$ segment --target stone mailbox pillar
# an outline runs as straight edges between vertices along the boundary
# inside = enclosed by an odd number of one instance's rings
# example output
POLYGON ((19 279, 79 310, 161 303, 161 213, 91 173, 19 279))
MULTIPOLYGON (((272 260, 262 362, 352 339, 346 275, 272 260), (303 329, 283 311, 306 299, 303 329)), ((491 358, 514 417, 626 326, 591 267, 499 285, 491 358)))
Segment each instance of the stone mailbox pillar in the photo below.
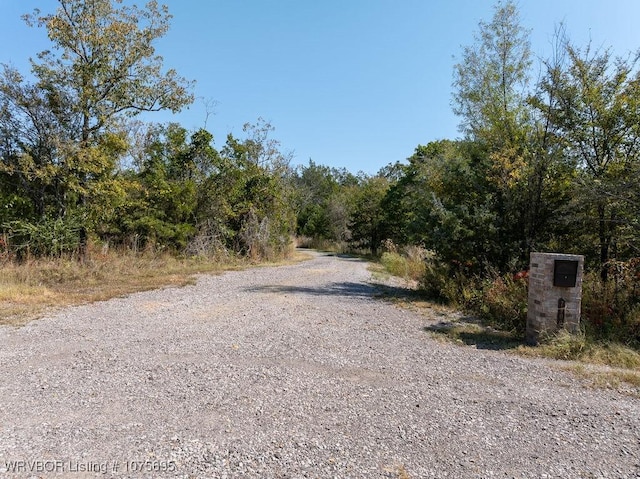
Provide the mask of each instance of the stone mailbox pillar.
POLYGON ((526 329, 526 341, 530 344, 537 344, 544 333, 551 333, 563 328, 574 334, 579 331, 581 308, 581 301, 584 257, 580 255, 575 255, 548 253, 531 253, 530 260, 528 303, 528 309, 526 329))

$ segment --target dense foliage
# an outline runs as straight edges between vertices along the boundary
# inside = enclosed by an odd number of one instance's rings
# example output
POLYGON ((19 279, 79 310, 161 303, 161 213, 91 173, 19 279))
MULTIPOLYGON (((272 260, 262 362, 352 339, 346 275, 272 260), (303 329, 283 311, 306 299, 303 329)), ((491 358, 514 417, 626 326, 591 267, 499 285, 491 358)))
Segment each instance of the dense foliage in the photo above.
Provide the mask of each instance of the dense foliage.
POLYGON ((26 81, 21 73, 5 65, 0 76, 0 218, 3 253, 15 256, 77 254, 84 259, 89 241, 140 248, 168 249, 197 254, 213 254, 231 251, 255 257, 278 255, 288 247, 294 226, 287 156, 279 151, 277 142, 269 138, 272 127, 263 121, 244 127, 246 138, 229 137, 220 153, 214 148, 212 135, 204 129, 191 133, 178 125, 147 125, 132 121, 138 113, 168 109, 176 112, 193 101, 189 83, 172 70, 162 70, 162 58, 155 54, 153 43, 167 32, 170 16, 165 7, 152 0, 143 8, 121 5, 121 0, 61 0, 55 14, 24 16, 28 24, 45 27, 53 47, 32 60, 33 84, 26 81))

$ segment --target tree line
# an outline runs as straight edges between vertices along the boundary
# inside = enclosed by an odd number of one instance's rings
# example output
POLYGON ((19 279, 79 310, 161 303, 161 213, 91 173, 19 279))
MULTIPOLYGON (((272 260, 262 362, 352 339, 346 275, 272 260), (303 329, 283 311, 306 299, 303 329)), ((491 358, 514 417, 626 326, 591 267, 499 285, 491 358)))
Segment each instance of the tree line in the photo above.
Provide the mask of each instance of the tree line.
POLYGON ((212 135, 203 129, 191 133, 178 124, 160 125, 136 121, 138 113, 165 110, 176 112, 192 102, 191 83, 172 70, 164 69, 162 57, 156 54, 153 43, 167 32, 171 16, 166 8, 151 0, 144 8, 122 5, 122 0, 60 0, 56 13, 24 15, 27 24, 45 28, 53 47, 32 59, 30 80, 14 68, 3 64, 0 81, 0 223, 3 254, 18 258, 76 253, 84 258, 89 241, 137 248, 208 254, 229 250, 254 257, 277 255, 288 246, 295 222, 291 207, 288 159, 269 136, 273 128, 263 120, 245 126, 243 139, 229 135, 221 151, 214 149, 212 135))
MULTIPOLYGON (((562 24, 556 30, 552 57, 535 62, 529 39, 530 32, 522 26, 515 3, 508 1, 497 4, 490 22, 480 22, 474 43, 464 48, 453 73, 453 109, 461 120, 461 139, 445 139, 417 146, 408 161, 389 165, 374 176, 362 179, 353 193, 334 175, 334 188, 306 208, 307 216, 299 217, 298 229, 337 240, 347 237, 354 246, 365 247, 375 253, 383 244, 393 252, 419 246, 433 253, 423 264, 421 287, 429 295, 465 308, 503 329, 523 332, 527 307, 526 271, 532 250, 584 254, 588 271, 583 290, 583 326, 588 338, 619 341, 636 347, 640 346, 640 190, 638 184, 640 169, 640 51, 617 57, 612 50, 572 44, 562 24), (337 221, 335 204, 346 205, 354 213, 346 223, 337 221)), ((302 175, 310 175, 319 168, 311 163, 302 175)), ((388 257, 390 264, 398 258, 388 257)))
MULTIPOLYGON (((368 209, 351 220, 354 227, 362 217, 368 225, 367 246, 375 250, 387 238, 399 245, 421 245, 436 252, 440 260, 478 274, 493 268, 506 272, 526 268, 530 251, 558 251, 585 254, 591 268, 599 269, 605 278, 611 261, 638 257, 640 199, 637 181, 640 163, 640 75, 637 52, 617 57, 609 50, 571 44, 562 25, 556 31, 553 56, 536 64, 530 48, 529 31, 521 25, 518 10, 513 2, 497 3, 491 22, 481 22, 473 44, 464 48, 454 71, 452 107, 461 120, 462 139, 437 141, 417 146, 407 162, 390 165, 359 184, 358 195, 368 209)), ((310 206, 313 219, 333 216, 340 192, 310 206)), ((339 238, 330 227, 319 234, 339 238)), ((308 228, 308 218, 303 217, 302 228, 308 228)))

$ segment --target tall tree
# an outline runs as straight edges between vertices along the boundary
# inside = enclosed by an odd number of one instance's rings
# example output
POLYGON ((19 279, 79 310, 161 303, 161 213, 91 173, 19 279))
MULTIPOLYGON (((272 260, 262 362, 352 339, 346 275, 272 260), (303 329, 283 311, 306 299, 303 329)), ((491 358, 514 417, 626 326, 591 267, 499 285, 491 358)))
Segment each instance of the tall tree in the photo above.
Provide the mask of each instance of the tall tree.
POLYGON ((527 99, 531 108, 531 135, 528 143, 529 160, 523 194, 524 204, 526 204, 524 225, 525 241, 524 247, 527 253, 537 250, 564 229, 558 227, 559 209, 568 202, 571 192, 569 186, 574 169, 571 163, 565 160, 555 128, 551 120, 550 112, 557 107, 559 97, 554 77, 560 72, 565 60, 565 51, 566 35, 565 28, 562 24, 557 27, 552 44, 553 50, 550 58, 542 61, 542 68, 548 72, 538 82, 536 91, 527 99))
MULTIPOLYGON (((16 150, 2 158, 3 172, 30 186, 36 177, 43 186, 31 193, 37 214, 52 214, 64 216, 70 208, 90 209, 91 192, 104 190, 94 186, 113 175, 118 157, 126 148, 120 128, 127 118, 144 111, 167 109, 178 111, 193 100, 189 90, 190 84, 172 70, 162 71, 162 57, 156 55, 153 43, 167 33, 170 17, 167 8, 151 0, 144 8, 122 5, 122 0, 60 0, 56 13, 41 15, 39 11, 23 17, 30 26, 45 27, 54 48, 41 52, 31 65, 36 85, 27 85, 17 71, 6 66, 0 78, 0 102, 3 106, 0 128, 14 125, 16 150), (55 211, 38 202, 53 202, 59 204, 55 211)), ((86 237, 87 230, 83 228, 80 235, 86 237)))
POLYGON ((500 264, 505 245, 501 241, 496 227, 497 221, 493 196, 485 170, 478 167, 477 154, 474 150, 475 143, 442 140, 417 147, 405 169, 404 175, 389 189, 384 201, 387 212, 385 222, 388 228, 396 232, 390 237, 401 242, 405 239, 414 244, 420 244, 435 251, 440 259, 451 265, 465 265, 476 272, 482 272, 486 267, 500 264))
POLYGON ((73 101, 73 112, 79 119, 76 135, 81 142, 80 147, 86 147, 124 114, 130 116, 141 112, 168 109, 175 112, 193 101, 193 97, 188 91, 189 83, 172 70, 162 72, 163 58, 156 55, 153 43, 168 32, 170 17, 166 6, 160 6, 155 0, 149 1, 143 10, 135 6, 119 6, 123 0, 59 0, 60 6, 55 14, 41 15, 39 11, 24 17, 29 25, 44 26, 55 50, 46 50, 38 55, 39 61, 32 61, 33 70, 41 86, 47 86, 64 98, 73 101))
POLYGON ((567 63, 548 70, 544 85, 547 92, 552 89, 558 100, 551 103, 540 102, 547 113, 565 158, 577 167, 575 178, 573 201, 571 205, 571 222, 580 221, 580 227, 575 230, 596 231, 600 264, 604 265, 617 250, 620 226, 630 223, 636 217, 627 211, 633 202, 628 192, 628 178, 637 172, 640 158, 640 72, 637 67, 637 58, 613 58, 610 51, 593 51, 590 46, 583 50, 566 43, 567 63))
POLYGON ((116 240, 129 241, 134 237, 139 246, 166 247, 177 250, 184 250, 202 222, 199 212, 206 196, 215 193, 209 191, 208 180, 219 160, 219 154, 212 145, 213 136, 205 130, 199 130, 189 136, 187 130, 174 122, 167 125, 152 125, 146 131, 144 137, 140 138, 140 157, 137 174, 127 173, 134 180, 129 185, 128 201, 119 208, 119 213, 113 222, 116 240))
POLYGON ((383 201, 389 187, 389 180, 382 175, 371 176, 361 175, 359 187, 354 192, 353 208, 351 212, 350 224, 351 234, 350 241, 354 247, 368 249, 375 257, 384 240, 384 225, 385 215, 383 209, 383 201))
POLYGON ((522 126, 527 120, 527 113, 524 107, 531 63, 531 55, 529 37, 530 32, 522 27, 517 9, 513 1, 509 1, 497 3, 492 21, 488 23, 481 21, 473 44, 464 48, 461 62, 454 66, 454 91, 453 102, 454 112, 462 118, 461 129, 472 138, 487 142, 493 150, 516 144, 520 138, 522 126))
POLYGON ((297 174, 294 178, 294 186, 296 194, 297 224, 297 233, 307 237, 336 240, 343 239, 334 234, 335 223, 331 217, 329 205, 339 190, 339 185, 330 167, 316 164, 312 159, 307 166, 298 167, 297 174))
POLYGON ((509 1, 496 3, 493 19, 489 23, 481 21, 473 44, 464 48, 461 61, 454 66, 454 79, 453 110, 461 119, 461 129, 470 141, 476 142, 478 154, 473 166, 482 171, 488 182, 483 186, 486 190, 476 192, 493 202, 490 207, 495 213, 495 224, 485 226, 489 229, 495 229, 505 254, 500 261, 501 268, 511 261, 511 256, 524 257, 526 253, 525 223, 529 206, 522 195, 523 186, 527 181, 528 170, 531 159, 528 147, 530 132, 530 113, 527 101, 531 61, 529 31, 521 25, 518 11, 514 2, 509 1))
POLYGON ((233 240, 233 249, 254 258, 265 258, 277 256, 285 253, 290 244, 295 225, 295 213, 291 188, 289 164, 290 154, 281 151, 279 141, 270 138, 273 127, 259 118, 257 125, 248 124, 244 126, 245 138, 241 139, 229 134, 225 145, 220 152, 219 166, 209 180, 211 186, 210 190, 216 198, 210 198, 210 207, 224 213, 225 229, 230 232, 233 240))

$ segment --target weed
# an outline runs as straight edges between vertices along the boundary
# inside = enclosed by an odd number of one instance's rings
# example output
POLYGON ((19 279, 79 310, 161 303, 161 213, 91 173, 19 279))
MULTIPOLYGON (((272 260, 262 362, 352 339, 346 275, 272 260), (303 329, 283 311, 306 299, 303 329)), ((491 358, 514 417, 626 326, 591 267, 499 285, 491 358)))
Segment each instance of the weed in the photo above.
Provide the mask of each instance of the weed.
POLYGON ((614 367, 630 369, 640 368, 640 352, 622 344, 605 341, 596 341, 583 334, 572 335, 563 330, 556 334, 545 337, 537 347, 523 346, 518 347, 518 352, 523 355, 545 357, 554 359, 579 361, 585 363, 604 365, 614 367))
POLYGON ((380 262, 387 272, 398 277, 418 283, 426 273, 426 259, 432 256, 431 252, 418 246, 406 246, 400 251, 398 247, 390 240, 386 240, 383 244, 384 251, 380 258, 380 262))
POLYGON ((380 261, 385 268, 390 274, 409 280, 417 281, 421 279, 425 272, 425 265, 424 261, 419 255, 413 256, 407 255, 403 255, 393 252, 384 252, 381 257, 380 261))

